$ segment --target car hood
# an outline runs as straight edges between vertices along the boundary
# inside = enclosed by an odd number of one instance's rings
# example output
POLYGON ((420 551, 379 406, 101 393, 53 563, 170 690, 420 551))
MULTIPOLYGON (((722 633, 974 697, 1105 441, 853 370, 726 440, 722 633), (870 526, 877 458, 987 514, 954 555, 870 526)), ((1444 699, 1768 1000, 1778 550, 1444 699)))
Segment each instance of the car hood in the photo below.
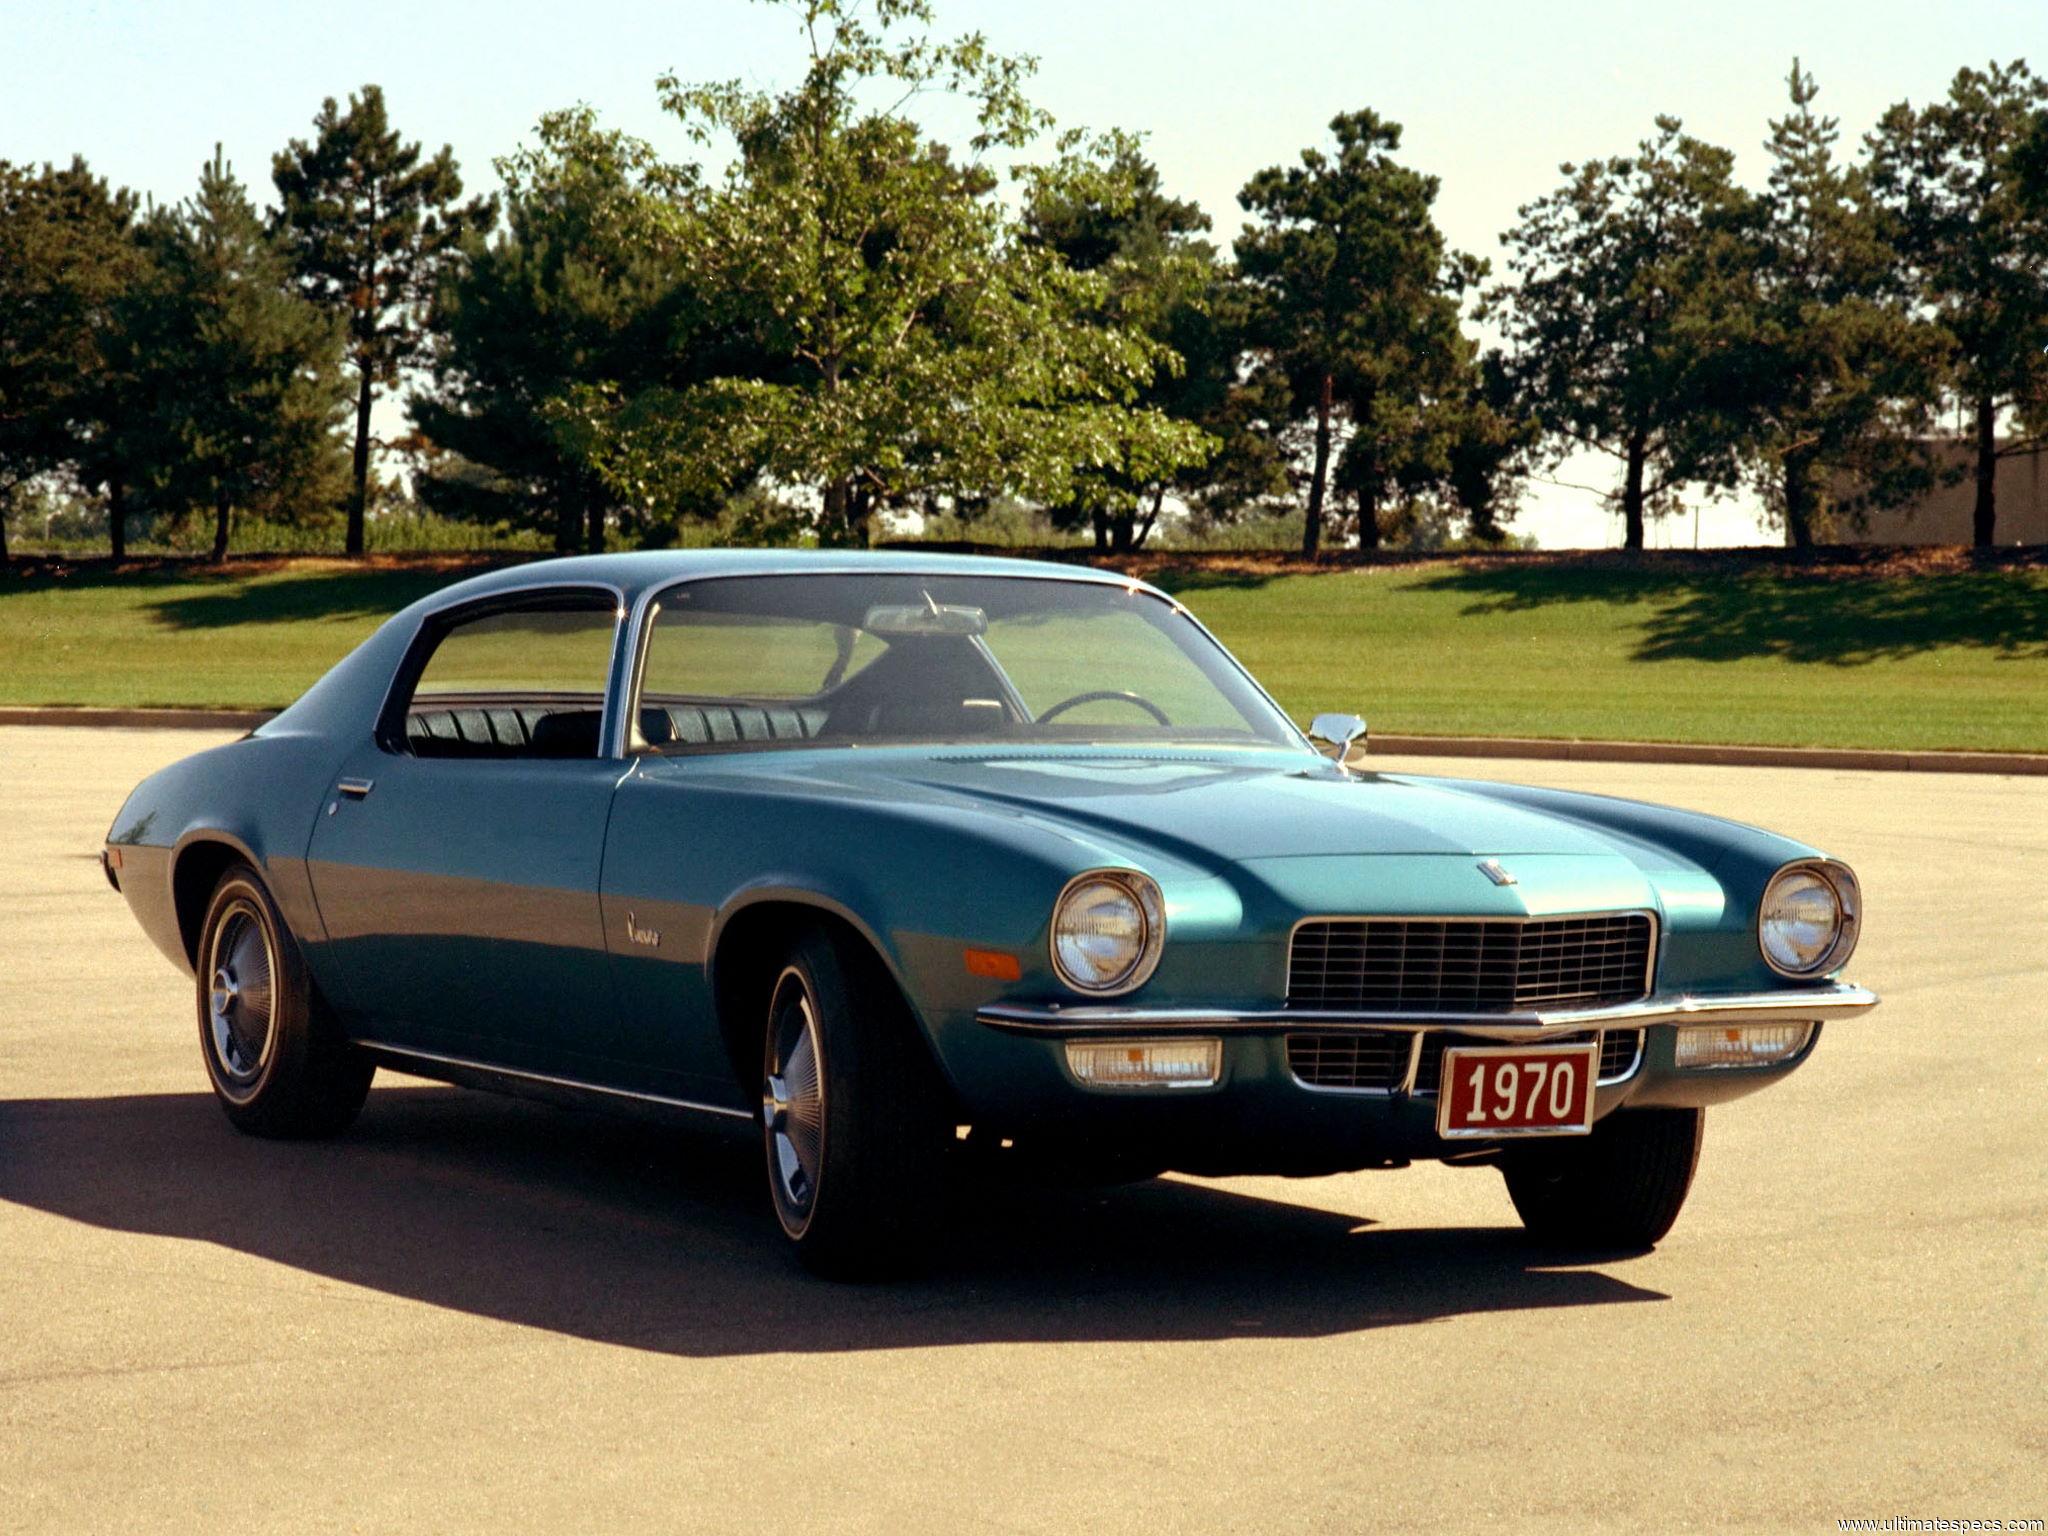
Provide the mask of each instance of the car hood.
POLYGON ((1420 854, 1615 854, 1617 844, 1585 825, 1440 784, 1370 773, 1343 775, 1292 755, 1190 758, 954 753, 845 752, 754 760, 778 780, 798 779, 812 790, 955 805, 1059 824, 1089 840, 1160 849, 1201 864, 1323 855, 1420 854))

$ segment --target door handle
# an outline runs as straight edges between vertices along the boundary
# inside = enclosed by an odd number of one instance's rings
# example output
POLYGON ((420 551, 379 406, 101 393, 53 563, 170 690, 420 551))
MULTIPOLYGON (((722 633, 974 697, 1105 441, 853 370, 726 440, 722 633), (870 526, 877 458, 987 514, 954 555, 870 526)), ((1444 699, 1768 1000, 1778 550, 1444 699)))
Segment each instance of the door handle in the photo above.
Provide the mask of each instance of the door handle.
POLYGON ((374 788, 374 781, 370 779, 349 777, 338 779, 336 786, 337 791, 341 796, 358 800, 366 798, 374 788))

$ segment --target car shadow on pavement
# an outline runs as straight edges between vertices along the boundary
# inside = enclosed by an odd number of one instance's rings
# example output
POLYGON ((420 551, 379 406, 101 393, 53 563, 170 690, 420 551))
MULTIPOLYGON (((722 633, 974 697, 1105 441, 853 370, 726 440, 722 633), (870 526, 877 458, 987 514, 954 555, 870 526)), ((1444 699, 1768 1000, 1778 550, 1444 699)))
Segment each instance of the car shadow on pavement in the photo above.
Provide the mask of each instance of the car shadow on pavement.
POLYGON ((1593 1270, 1555 1267, 1511 1230, 1379 1230, 1351 1215, 1170 1179, 1101 1192, 975 1188, 933 1271, 919 1280, 863 1287, 838 1287, 806 1277, 783 1251, 761 1196, 751 1140, 697 1135, 451 1090, 380 1087, 351 1134, 329 1143, 264 1143, 233 1133, 206 1093, 0 1102, 0 1200, 111 1230, 207 1242, 334 1280, 485 1317, 627 1347, 695 1357, 1003 1342, 1322 1336, 1470 1313, 1664 1300, 1664 1295, 1593 1270))

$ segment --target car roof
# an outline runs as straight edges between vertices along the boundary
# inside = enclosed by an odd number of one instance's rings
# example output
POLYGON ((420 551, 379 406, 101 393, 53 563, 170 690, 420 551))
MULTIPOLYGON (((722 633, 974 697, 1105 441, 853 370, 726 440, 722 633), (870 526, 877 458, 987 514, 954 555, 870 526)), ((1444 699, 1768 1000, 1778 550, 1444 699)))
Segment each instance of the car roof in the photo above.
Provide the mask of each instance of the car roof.
POLYGON ((451 603, 539 586, 593 584, 616 589, 629 605, 647 591, 692 578, 759 575, 908 574, 1046 578, 1154 589, 1119 573, 1042 560, 903 551, 851 551, 808 549, 716 549, 631 552, 547 559, 490 571, 440 589, 415 607, 444 607, 451 603))

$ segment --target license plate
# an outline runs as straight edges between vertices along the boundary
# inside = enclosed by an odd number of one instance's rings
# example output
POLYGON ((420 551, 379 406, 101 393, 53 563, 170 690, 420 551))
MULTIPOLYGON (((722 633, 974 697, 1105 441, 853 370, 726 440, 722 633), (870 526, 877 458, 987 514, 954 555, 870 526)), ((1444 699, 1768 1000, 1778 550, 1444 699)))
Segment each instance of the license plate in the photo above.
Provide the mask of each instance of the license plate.
POLYGON ((1590 1132, 1598 1054, 1596 1042, 1563 1045, 1499 1047, 1451 1047, 1444 1050, 1440 1082, 1437 1130, 1443 1138, 1483 1138, 1582 1134, 1590 1132))

